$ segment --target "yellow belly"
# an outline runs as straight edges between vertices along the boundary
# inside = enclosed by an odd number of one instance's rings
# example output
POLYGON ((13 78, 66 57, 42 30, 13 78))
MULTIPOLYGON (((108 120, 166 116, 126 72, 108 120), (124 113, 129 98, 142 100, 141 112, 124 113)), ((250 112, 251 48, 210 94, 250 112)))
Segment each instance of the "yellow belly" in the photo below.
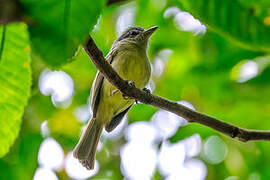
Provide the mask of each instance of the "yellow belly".
MULTIPOLYGON (((136 87, 141 89, 146 86, 150 78, 151 72, 150 64, 145 53, 141 53, 140 55, 134 55, 140 53, 128 52, 120 53, 115 57, 113 61, 112 66, 121 77, 126 80, 133 81, 136 87)), ((112 117, 128 108, 130 105, 134 103, 133 99, 124 100, 120 91, 115 92, 116 88, 110 83, 105 79, 104 80, 101 91, 101 97, 98 110, 98 116, 103 116, 99 118, 101 118, 104 123, 106 123, 111 120, 112 117)))

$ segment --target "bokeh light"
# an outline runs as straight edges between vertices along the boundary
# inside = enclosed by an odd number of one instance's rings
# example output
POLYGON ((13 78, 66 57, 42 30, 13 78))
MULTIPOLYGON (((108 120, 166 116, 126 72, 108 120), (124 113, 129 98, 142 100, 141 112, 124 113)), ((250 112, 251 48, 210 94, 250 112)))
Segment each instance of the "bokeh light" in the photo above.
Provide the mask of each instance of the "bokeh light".
POLYGON ((183 144, 183 143, 180 142, 173 144, 170 143, 166 141, 162 143, 161 149, 159 155, 159 169, 162 175, 166 177, 172 173, 179 171, 184 162, 185 156, 185 148, 183 144))
POLYGON ((157 131, 159 138, 164 139, 165 139, 173 135, 177 130, 181 124, 184 120, 184 119, 170 112, 163 110, 159 110, 152 116, 151 121, 156 129, 157 129, 157 131))
POLYGON ((151 178, 155 170, 157 159, 157 150, 154 145, 149 144, 141 143, 137 141, 133 141, 128 143, 121 147, 120 153, 121 159, 121 170, 125 177, 128 179, 146 180, 151 178))
POLYGON ((154 58, 152 66, 152 75, 156 77, 157 78, 159 78, 162 74, 167 65, 168 61, 170 57, 173 52, 172 50, 168 49, 165 49, 161 50, 155 58, 154 58))
POLYGON ((200 154, 202 145, 202 142, 200 137, 199 134, 195 134, 181 141, 184 145, 186 154, 186 157, 189 158, 194 157, 200 154))
POLYGON ((244 173, 247 169, 248 168, 245 163, 246 157, 243 156, 243 155, 239 149, 235 148, 231 146, 227 154, 225 161, 225 165, 227 169, 230 173, 231 174, 237 174, 244 173))
POLYGON ((36 170, 34 175, 33 180, 58 180, 58 178, 55 173, 51 170, 47 168, 41 167, 42 168, 37 168, 37 170, 36 170))
MULTIPOLYGON (((187 121, 183 118, 173 113, 163 110, 159 110, 152 116, 151 121, 157 130, 159 138, 164 139, 171 137, 177 130, 180 126, 188 124, 187 123, 187 121)), ((178 103, 183 105, 191 109, 195 110, 194 106, 190 103, 186 101, 178 101, 178 103)))
POLYGON ((205 34, 206 30, 207 29, 205 25, 202 24, 199 20, 194 18, 190 13, 182 11, 177 7, 170 7, 165 10, 164 15, 163 13, 164 18, 169 18, 173 17, 176 27, 180 30, 192 32, 195 35, 201 34, 205 34))
POLYGON ((191 173, 188 170, 188 169, 182 166, 180 167, 179 167, 177 171, 175 171, 167 176, 165 179, 166 180, 177 180, 181 179, 190 180, 194 180, 191 173))
POLYGON ((67 155, 65 162, 65 170, 69 177, 73 178, 74 179, 86 179, 95 175, 99 170, 99 165, 97 161, 95 161, 95 166, 93 170, 88 170, 80 164, 79 160, 74 158, 72 152, 69 152, 67 155))
POLYGON ((180 12, 176 14, 174 18, 174 21, 176 25, 180 30, 193 32, 195 34, 193 35, 204 34, 206 31, 206 26, 202 24, 199 20, 195 19, 190 13, 186 12, 180 12))
POLYGON ((77 120, 82 123, 86 123, 90 118, 91 117, 91 113, 89 105, 84 105, 80 106, 74 109, 74 112, 73 112, 77 120))
POLYGON ((40 127, 40 131, 43 138, 44 137, 45 138, 49 136, 50 132, 49 126, 48 125, 48 121, 46 120, 44 121, 43 121, 40 127))
POLYGON ((177 171, 175 171, 169 175, 167 176, 166 180, 177 180, 181 179, 188 180, 201 180, 205 179, 205 178, 207 174, 207 169, 204 163, 201 161, 197 159, 191 159, 184 163, 184 165, 179 167, 177 171))
POLYGON ((58 142, 57 142, 52 138, 46 138, 42 143, 40 146, 39 152, 38 155, 38 161, 40 165, 41 166, 59 171, 62 167, 64 158, 64 152, 62 148, 58 142))
POLYGON ((191 179, 194 180, 202 180, 206 178, 207 172, 207 168, 206 166, 201 160, 197 159, 189 159, 191 160, 187 160, 184 164, 184 167, 188 170, 192 177, 191 179))
POLYGON ((207 139, 204 144, 203 152, 204 158, 207 162, 213 164, 217 164, 223 161, 224 161, 225 158, 227 154, 227 147, 223 140, 217 136, 212 136, 208 138, 207 139))
POLYGON ((248 180, 260 180, 261 178, 260 174, 256 172, 254 172, 250 174, 248 178, 248 180))
MULTIPOLYGON (((32 71, 32 92, 29 96, 28 105, 24 103, 25 109, 21 126, 16 126, 13 132, 22 131, 6 156, 1 158, 0 165, 4 173, 0 173, 0 179, 13 179, 4 177, 5 173, 13 177, 34 177, 34 179, 84 179, 91 178, 97 175, 95 179, 111 177, 113 179, 134 179, 166 179, 207 179, 214 178, 230 180, 237 179, 257 180, 265 178, 268 174, 267 167, 260 168, 259 164, 268 164, 268 149, 264 142, 238 143, 231 139, 212 135, 219 134, 193 122, 185 128, 188 123, 185 119, 169 112, 146 105, 132 107, 131 111, 112 132, 108 133, 104 130, 98 144, 96 169, 88 172, 72 155, 71 150, 78 141, 80 126, 87 124, 92 115, 87 99, 94 76, 97 70, 81 46, 73 58, 62 62, 62 66, 47 68, 46 59, 42 52, 37 52, 41 47, 31 49, 33 60, 31 65, 32 71), (38 86, 40 93, 34 91, 38 86), (205 164, 209 166, 208 172, 205 164)), ((265 41, 267 27, 257 27, 270 13, 264 3, 243 1, 232 5, 237 10, 233 17, 226 13, 229 3, 197 3, 193 1, 182 1, 154 0, 144 1, 122 1, 109 6, 103 3, 102 7, 95 6, 97 1, 91 2, 90 11, 96 11, 96 16, 79 16, 88 19, 91 35, 104 55, 108 52, 112 41, 124 31, 127 27, 136 25, 146 28, 156 25, 160 28, 152 35, 148 53, 152 68, 151 78, 147 88, 156 94, 174 100, 181 98, 187 100, 176 102, 187 107, 208 113, 223 119, 233 119, 235 123, 247 128, 265 129, 267 122, 257 123, 256 119, 267 119, 269 115, 268 81, 270 58, 266 51, 268 45, 265 41), (242 23, 251 22, 249 26, 239 26, 237 22, 242 23), (227 75, 233 73, 232 83, 227 75), (229 21, 232 26, 225 26, 229 21), (208 26, 212 31, 207 31, 208 26), (228 17, 234 18, 228 21, 228 17), (242 22, 238 18, 246 20, 242 22), (254 18, 258 20, 252 23, 254 18), (253 115, 247 115, 247 111, 253 115)), ((81 41, 83 37, 74 39, 73 35, 68 32, 69 38, 67 42, 58 42, 67 45, 81 41)), ((30 19, 42 12, 40 8, 28 12, 30 19)), ((62 11, 60 6, 55 6, 52 15, 62 11)), ((86 23, 79 26, 75 32, 85 32, 82 28, 86 23)), ((30 23, 30 35, 35 35, 30 23)), ((18 86, 16 96, 23 90, 18 86)), ((35 43, 33 36, 27 43, 35 43)), ((59 39, 50 34, 53 41, 59 39)), ((45 43, 40 43, 44 48, 48 48, 45 43)), ((51 50, 48 57, 57 51, 51 50)), ((29 64, 25 63, 23 68, 28 68, 29 64)), ((29 45, 24 51, 30 52, 29 45)), ((15 41, 17 37, 13 36, 11 40, 15 41)), ((50 2, 47 7, 54 5, 50 2)), ((75 17, 75 13, 68 14, 75 17)), ((81 12, 77 11, 77 17, 81 12)), ((14 109, 18 104, 14 103, 14 109)), ((3 57, 8 54, 3 53, 3 57)), ((6 40, 12 37, 8 36, 6 40)))
POLYGON ((71 77, 63 71, 52 71, 48 69, 44 69, 40 75, 39 80, 39 88, 42 94, 46 96, 51 95, 52 102, 56 107, 60 107, 64 108, 68 107, 71 103, 71 98, 74 90, 73 89, 73 81, 71 77))
POLYGON ((230 176, 224 179, 225 180, 238 180, 240 179, 236 176, 230 176))
POLYGON ((180 9, 178 7, 174 6, 175 7, 170 7, 165 10, 164 15, 163 13, 164 18, 173 18, 176 14, 180 12, 180 9))
POLYGON ((190 102, 182 100, 183 101, 178 101, 178 103, 189 108, 193 110, 195 110, 195 108, 190 102))
POLYGON ((152 144, 158 137, 157 131, 153 125, 151 123, 147 122, 137 122, 128 126, 128 127, 125 131, 125 136, 128 141, 139 142, 139 143, 152 144))
POLYGON ((250 60, 246 62, 240 66, 238 77, 238 82, 241 83, 248 81, 248 80, 253 78, 254 77, 258 74, 258 66, 256 62, 252 61, 250 61, 250 60))
POLYGON ((119 8, 119 12, 120 14, 116 22, 116 28, 117 36, 118 36, 128 27, 133 25, 134 23, 135 14, 136 10, 135 6, 132 6, 132 3, 131 3, 124 5, 120 7, 119 8))
MULTIPOLYGON (((154 91, 156 87, 156 85, 152 78, 151 78, 149 82, 146 86, 146 88, 150 90, 151 93, 154 92, 154 91)), ((140 102, 139 101, 139 103, 140 103, 140 102)))
POLYGON ((160 57, 156 57, 154 60, 153 69, 152 67, 153 71, 152 74, 157 77, 160 77, 162 74, 165 66, 164 63, 160 57))

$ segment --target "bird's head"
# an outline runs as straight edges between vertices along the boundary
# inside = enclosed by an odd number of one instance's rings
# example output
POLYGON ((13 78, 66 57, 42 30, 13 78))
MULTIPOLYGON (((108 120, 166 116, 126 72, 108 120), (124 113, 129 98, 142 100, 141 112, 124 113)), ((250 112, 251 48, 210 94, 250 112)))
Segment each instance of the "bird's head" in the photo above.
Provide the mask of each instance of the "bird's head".
POLYGON ((117 44, 123 42, 128 42, 135 43, 142 47, 146 47, 148 43, 148 41, 150 37, 153 33, 158 27, 159 26, 155 26, 148 29, 146 29, 139 27, 131 27, 124 31, 121 35, 114 43, 115 44, 117 44))

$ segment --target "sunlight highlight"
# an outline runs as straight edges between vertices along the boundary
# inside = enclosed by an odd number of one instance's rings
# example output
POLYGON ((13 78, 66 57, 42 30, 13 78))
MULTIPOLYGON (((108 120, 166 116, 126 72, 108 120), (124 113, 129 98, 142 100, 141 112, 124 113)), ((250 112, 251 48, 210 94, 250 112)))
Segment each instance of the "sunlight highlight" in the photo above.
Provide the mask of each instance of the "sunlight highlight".
POLYGON ((156 129, 157 129, 158 137, 161 139, 165 139, 171 137, 177 130, 184 120, 184 119, 179 117, 172 113, 164 110, 159 110, 152 116, 151 121, 156 129))
POLYGON ((133 25, 134 23, 135 14, 136 10, 135 6, 131 6, 130 4, 126 4, 128 5, 121 6, 119 9, 120 14, 116 22, 116 28, 117 36, 121 35, 122 32, 128 27, 133 25))
MULTIPOLYGON (((129 125, 125 132, 125 137, 128 142, 122 146, 120 151, 121 161, 121 170, 126 179, 151 179, 157 166, 160 173, 167 179, 191 179, 200 180, 206 178, 207 170, 205 164, 199 160, 193 158, 198 156, 201 150, 201 137, 197 134, 173 144, 166 140, 176 132, 181 125, 185 125, 186 121, 182 118, 172 113, 162 110, 158 110, 151 118, 150 122, 136 122, 129 125), (162 143, 161 147, 158 151, 157 144, 162 143)), ((179 101, 178 103, 190 108, 194 109, 193 105, 186 101, 179 101)))
POLYGON ((221 163, 226 158, 227 152, 227 147, 223 140, 217 136, 211 136, 205 141, 203 151, 203 156, 204 158, 208 163, 215 164, 221 163))
POLYGON ((55 173, 51 170, 47 168, 41 167, 43 168, 37 168, 37 169, 34 175, 33 180, 58 180, 58 178, 55 173))
POLYGON ((48 121, 46 120, 47 121, 43 121, 40 127, 40 131, 43 138, 45 138, 49 136, 50 132, 49 126, 48 125, 48 121))
POLYGON ((42 143, 40 146, 40 147, 38 155, 38 161, 41 167, 42 166, 51 169, 53 169, 57 171, 61 170, 63 164, 64 158, 64 152, 62 148, 59 143, 52 138, 46 138, 42 143))
POLYGON ((158 137, 158 133, 154 126, 151 123, 143 121, 144 122, 139 122, 133 123, 130 125, 128 127, 125 132, 125 136, 128 141, 138 142, 146 144, 152 144, 158 137))
POLYGON ((95 166, 93 170, 88 170, 80 164, 79 160, 74 158, 72 152, 69 152, 66 158, 65 165, 65 170, 69 177, 73 178, 74 179, 86 179, 95 175, 99 170, 99 165, 97 161, 95 161, 95 166))
POLYGON ((197 159, 189 159, 191 160, 187 160, 184 164, 184 167, 188 170, 192 178, 190 179, 195 180, 204 180, 206 178, 207 172, 207 168, 206 166, 201 160, 197 159))
POLYGON ((258 72, 258 64, 256 62, 252 61, 250 61, 250 60, 246 62, 240 66, 238 77, 238 82, 241 83, 245 82, 251 79, 256 76, 257 76, 258 72))
POLYGON ((89 105, 83 105, 81 106, 80 106, 74 109, 74 115, 79 122, 84 123, 85 123, 90 119, 91 115, 91 111, 89 105))
POLYGON ((44 69, 40 75, 39 82, 39 88, 42 94, 46 96, 52 95, 51 96, 52 102, 56 107, 60 107, 64 108, 68 107, 71 103, 71 98, 74 90, 73 89, 73 81, 71 77, 69 75, 62 71, 52 71, 48 69, 44 69))
POLYGON ((236 176, 230 176, 224 179, 225 180, 238 180, 240 179, 236 176))
POLYGON ((206 26, 202 24, 199 20, 194 18, 190 13, 182 11, 177 7, 169 7, 164 13, 164 18, 173 18, 176 26, 179 30, 187 31, 191 32, 195 35, 204 34, 206 33, 206 26))
POLYGON ((175 7, 170 7, 165 10, 164 15, 163 13, 164 18, 173 18, 176 14, 180 12, 180 9, 178 7, 174 6, 175 7))
POLYGON ((207 174, 207 169, 205 164, 201 161, 192 157, 199 155, 200 151, 200 144, 201 146, 200 140, 201 142, 199 135, 193 135, 193 136, 173 144, 167 141, 163 142, 160 152, 159 157, 159 165, 158 163, 159 170, 166 180, 176 180, 180 179, 191 180, 204 180, 207 174))
POLYGON ((184 145, 186 154, 186 157, 189 158, 197 156, 200 154, 202 146, 202 142, 199 134, 195 134, 181 141, 184 145))
POLYGON ((152 66, 152 75, 156 77, 156 78, 160 78, 160 77, 162 74, 167 65, 168 61, 170 57, 173 52, 172 50, 168 49, 164 49, 162 50, 161 50, 155 58, 154 58, 152 66))
POLYGON ((178 28, 184 31, 189 31, 193 33, 195 35, 201 34, 205 34, 206 30, 206 26, 202 24, 199 20, 195 19, 190 13, 186 12, 180 12, 175 15, 174 20, 175 23, 178 28))
MULTIPOLYGON (((166 139, 172 136, 176 132, 179 127, 187 124, 187 122, 184 118, 180 117, 173 113, 163 110, 159 110, 152 116, 151 121, 156 129, 157 129, 159 139, 166 139)), ((194 106, 190 103, 186 101, 178 101, 178 103, 183 105, 191 109, 195 110, 194 106)))
POLYGON ((184 143, 179 142, 174 144, 172 144, 166 141, 167 142, 163 142, 159 155, 159 169, 162 174, 162 175, 167 176, 174 172, 177 172, 182 165, 183 165, 185 157, 185 148, 183 144, 184 143))
POLYGON ((121 170, 124 175, 127 179, 146 180, 151 179, 151 178, 154 173, 156 165, 157 159, 157 149, 153 145, 137 142, 130 142, 121 147, 120 153, 121 159, 121 170))

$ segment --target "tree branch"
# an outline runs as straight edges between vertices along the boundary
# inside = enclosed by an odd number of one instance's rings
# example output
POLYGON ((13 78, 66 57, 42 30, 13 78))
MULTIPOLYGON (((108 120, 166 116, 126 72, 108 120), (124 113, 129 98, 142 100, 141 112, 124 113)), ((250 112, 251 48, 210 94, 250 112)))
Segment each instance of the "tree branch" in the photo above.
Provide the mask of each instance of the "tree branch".
POLYGON ((21 20, 22 14, 22 7, 19 1, 20 0, 0 0, 0 25, 5 25, 11 22, 17 22, 21 20))
POLYGON ((117 74, 111 66, 105 59, 102 53, 98 48, 95 43, 93 39, 89 36, 89 38, 84 46, 83 45, 84 49, 91 59, 94 64, 109 82, 113 84, 117 88, 124 94, 145 104, 148 104, 158 108, 164 109, 184 118, 190 122, 196 122, 211 128, 233 138, 237 138, 244 142, 252 140, 270 140, 270 131, 259 131, 244 129, 225 122, 223 122, 215 118, 192 110, 182 105, 152 94, 145 92, 130 85, 117 74))

